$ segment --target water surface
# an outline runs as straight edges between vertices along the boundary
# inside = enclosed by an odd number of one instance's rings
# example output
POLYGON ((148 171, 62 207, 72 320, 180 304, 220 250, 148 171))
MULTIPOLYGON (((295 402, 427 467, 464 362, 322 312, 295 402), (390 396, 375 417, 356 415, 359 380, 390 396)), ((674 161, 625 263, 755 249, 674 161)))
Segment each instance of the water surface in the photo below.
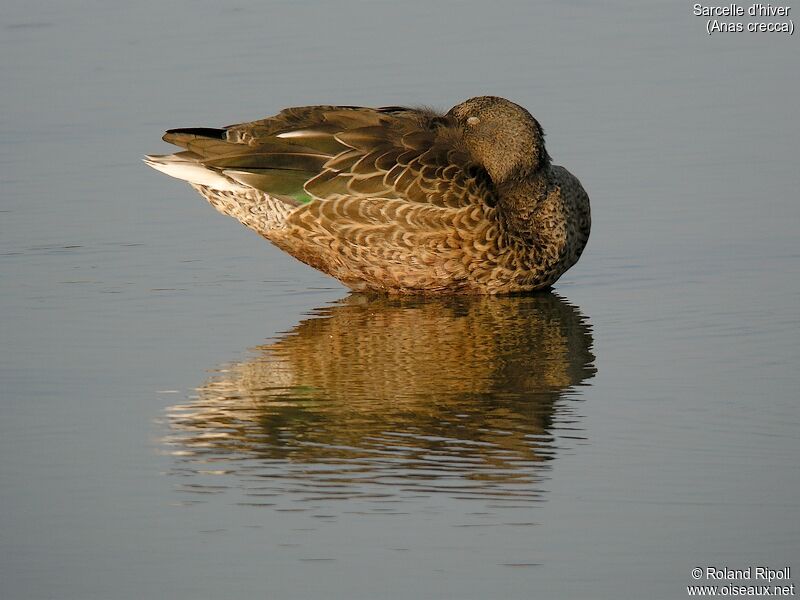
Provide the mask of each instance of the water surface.
POLYGON ((398 510, 441 494, 460 499, 524 502, 540 500, 540 484, 556 454, 557 430, 572 430, 580 440, 580 429, 571 421, 569 401, 578 398, 577 388, 594 375, 590 329, 576 309, 552 294, 531 297, 430 299, 389 299, 354 296, 318 311, 274 343, 256 348, 246 361, 221 366, 200 388, 191 402, 171 407, 168 421, 174 433, 167 439, 179 459, 172 473, 188 478, 181 489, 193 493, 217 492, 229 486, 259 505, 297 506, 298 502, 368 499, 393 503, 398 510))
POLYGON ((0 505, 0 597, 13 599, 240 598, 682 598, 693 567, 793 566, 800 549, 798 366, 800 259, 796 35, 756 34, 705 35, 704 24, 684 3, 456 2, 152 2, 10 2, 0 26, 0 505), (283 254, 231 220, 218 215, 186 186, 144 167, 140 156, 167 150, 158 138, 167 127, 220 125, 270 115, 285 106, 321 103, 449 106, 485 92, 506 96, 529 108, 545 127, 549 153, 578 176, 592 197, 593 231, 585 254, 548 295, 509 299, 393 300, 358 296, 283 254))

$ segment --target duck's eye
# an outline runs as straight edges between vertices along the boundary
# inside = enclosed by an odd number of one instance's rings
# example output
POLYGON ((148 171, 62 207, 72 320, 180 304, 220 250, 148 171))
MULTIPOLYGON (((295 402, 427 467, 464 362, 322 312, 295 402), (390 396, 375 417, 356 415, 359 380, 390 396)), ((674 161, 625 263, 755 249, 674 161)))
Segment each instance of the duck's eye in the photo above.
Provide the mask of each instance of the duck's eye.
POLYGON ((469 116, 466 121, 467 125, 471 126, 475 126, 480 122, 480 118, 473 116, 469 116))

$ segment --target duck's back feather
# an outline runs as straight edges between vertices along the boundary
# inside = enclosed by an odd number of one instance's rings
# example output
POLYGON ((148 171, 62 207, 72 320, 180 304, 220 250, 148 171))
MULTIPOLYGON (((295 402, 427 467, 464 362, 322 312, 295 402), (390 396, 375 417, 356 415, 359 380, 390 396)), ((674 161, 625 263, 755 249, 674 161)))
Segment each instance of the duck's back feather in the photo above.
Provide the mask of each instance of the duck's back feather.
MULTIPOLYGON (((165 133, 164 140, 184 148, 189 152, 183 159, 193 159, 200 167, 266 193, 293 197, 299 201, 340 199, 346 197, 390 198, 445 207, 456 207, 491 200, 492 188, 487 176, 458 142, 458 137, 445 118, 430 111, 390 107, 379 109, 331 106, 311 106, 284 110, 274 117, 219 129, 203 128, 174 129, 165 133)), ((153 163, 165 157, 151 157, 153 163)))

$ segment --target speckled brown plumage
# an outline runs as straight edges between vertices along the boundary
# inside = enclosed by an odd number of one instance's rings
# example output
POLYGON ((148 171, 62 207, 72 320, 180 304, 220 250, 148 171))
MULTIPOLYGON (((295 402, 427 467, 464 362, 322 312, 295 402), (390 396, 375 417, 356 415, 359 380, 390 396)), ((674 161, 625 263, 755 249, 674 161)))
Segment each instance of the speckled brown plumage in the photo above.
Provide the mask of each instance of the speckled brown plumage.
POLYGON ((352 289, 402 293, 450 293, 495 294, 528 291, 549 287, 578 260, 590 233, 589 199, 577 179, 562 167, 551 165, 539 123, 524 109, 502 98, 480 97, 465 101, 445 114, 395 107, 376 109, 353 107, 319 106, 286 109, 274 117, 220 129, 181 129, 168 131, 163 139, 186 149, 174 155, 148 157, 149 165, 187 181, 222 213, 230 215, 298 259, 338 279, 352 289))

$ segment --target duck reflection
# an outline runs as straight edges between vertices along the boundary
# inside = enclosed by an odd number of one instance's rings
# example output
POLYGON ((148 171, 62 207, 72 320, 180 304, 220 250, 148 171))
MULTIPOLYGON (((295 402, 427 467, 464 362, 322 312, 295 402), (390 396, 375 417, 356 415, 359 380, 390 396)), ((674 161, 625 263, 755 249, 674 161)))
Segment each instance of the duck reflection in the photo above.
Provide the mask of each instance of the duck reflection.
POLYGON ((176 446, 179 473, 233 472, 242 478, 238 486, 255 495, 301 494, 305 498, 400 497, 446 492, 456 497, 538 498, 538 485, 561 442, 553 435, 554 421, 569 429, 571 403, 559 400, 579 396, 573 389, 594 376, 591 332, 587 320, 572 306, 553 293, 528 297, 421 299, 350 296, 315 313, 273 343, 256 347, 250 359, 222 367, 201 387, 194 401, 170 409, 171 444, 176 446))

